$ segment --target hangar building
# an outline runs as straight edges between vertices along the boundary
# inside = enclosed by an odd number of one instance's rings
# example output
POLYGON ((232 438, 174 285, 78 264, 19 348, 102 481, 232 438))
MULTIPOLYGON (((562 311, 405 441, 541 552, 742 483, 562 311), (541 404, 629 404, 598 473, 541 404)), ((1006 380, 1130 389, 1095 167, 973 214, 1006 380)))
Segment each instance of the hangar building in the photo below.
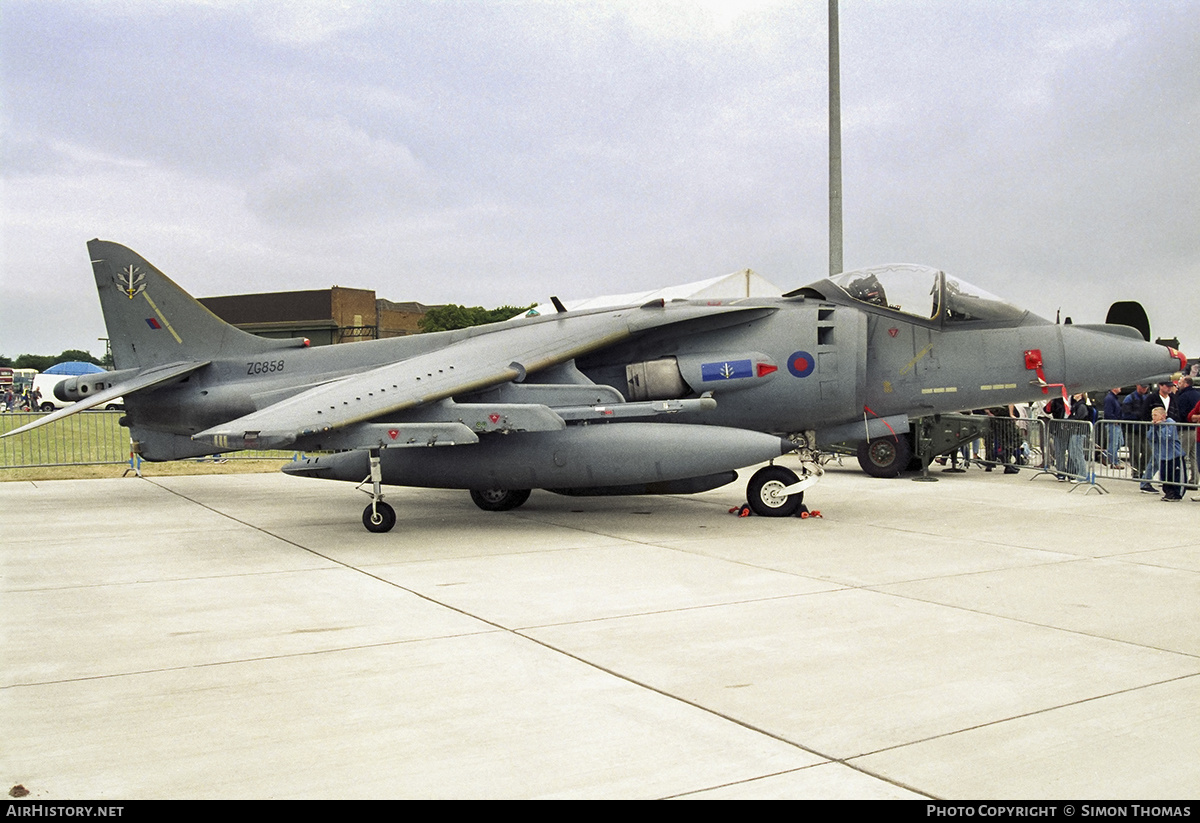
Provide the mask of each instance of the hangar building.
POLYGON ((221 296, 199 298, 199 302, 223 320, 251 333, 270 338, 306 337, 316 346, 401 336, 418 333, 418 321, 430 307, 416 302, 398 303, 376 297, 374 290, 334 286, 328 289, 221 296))

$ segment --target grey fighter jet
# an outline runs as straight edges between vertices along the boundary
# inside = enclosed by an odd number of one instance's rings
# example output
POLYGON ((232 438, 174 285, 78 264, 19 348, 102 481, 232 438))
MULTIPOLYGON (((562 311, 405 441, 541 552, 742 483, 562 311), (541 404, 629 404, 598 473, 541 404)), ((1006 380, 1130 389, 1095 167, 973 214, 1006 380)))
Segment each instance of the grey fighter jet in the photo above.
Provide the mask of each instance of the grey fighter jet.
MULTIPOLYGON (((1121 325, 1056 325, 933 268, 903 265, 844 273, 777 298, 666 302, 529 317, 457 331, 315 348, 302 341, 254 337, 222 322, 143 258, 122 245, 93 239, 88 246, 117 371, 68 379, 57 390, 62 399, 78 402, 19 431, 122 397, 134 447, 147 460, 170 460, 243 449, 292 449, 312 455, 284 467, 288 474, 369 484, 371 501, 363 513, 363 524, 374 533, 392 529, 396 513, 383 499, 383 484, 466 489, 480 508, 493 511, 516 508, 537 488, 573 495, 688 493, 712 489, 737 479, 736 471, 795 451, 810 459, 823 445, 857 439, 880 466, 902 468, 909 458, 908 424, 911 417, 1035 399, 1064 390, 1075 392, 1153 381, 1181 368, 1182 356, 1121 325)), ((747 502, 759 515, 793 515, 812 479, 772 464, 752 475, 747 502)))

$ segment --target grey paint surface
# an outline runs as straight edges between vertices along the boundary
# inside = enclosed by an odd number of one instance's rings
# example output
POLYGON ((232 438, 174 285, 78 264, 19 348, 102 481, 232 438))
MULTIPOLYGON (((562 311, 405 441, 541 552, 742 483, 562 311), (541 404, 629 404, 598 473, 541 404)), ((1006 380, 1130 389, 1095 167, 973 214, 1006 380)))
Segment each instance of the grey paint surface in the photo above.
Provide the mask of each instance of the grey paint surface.
POLYGON ((778 456, 781 436, 801 436, 810 444, 844 438, 847 427, 880 423, 903 434, 909 418, 1149 381, 1182 365, 1176 355, 1120 326, 1060 327, 930 267, 900 264, 838 275, 777 299, 654 302, 630 307, 552 314, 458 331, 311 349, 247 334, 221 321, 136 252, 116 243, 94 239, 87 246, 117 368, 105 388, 83 396, 95 378, 63 383, 65 398, 82 400, 59 416, 123 395, 132 439, 146 460, 166 460, 241 449, 351 450, 301 472, 358 483, 364 479, 364 450, 372 451, 374 494, 363 524, 387 530, 378 482, 482 490, 637 488, 725 473, 778 456), (604 402, 581 407, 580 387, 604 402), (537 400, 515 404, 503 398, 524 394, 537 400))

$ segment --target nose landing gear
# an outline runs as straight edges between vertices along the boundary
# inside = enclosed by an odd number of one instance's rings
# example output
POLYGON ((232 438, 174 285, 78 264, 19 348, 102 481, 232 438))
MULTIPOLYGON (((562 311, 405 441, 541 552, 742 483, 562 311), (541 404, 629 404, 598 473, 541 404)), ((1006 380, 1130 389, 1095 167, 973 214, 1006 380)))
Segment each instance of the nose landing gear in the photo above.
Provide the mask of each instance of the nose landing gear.
POLYGON ((380 448, 369 449, 370 476, 362 482, 371 482, 372 486, 371 492, 372 502, 363 510, 362 521, 367 530, 374 533, 384 533, 390 531, 396 523, 396 514, 393 508, 388 504, 383 502, 382 483, 382 475, 380 463, 380 448))
POLYGON ((803 491, 792 488, 801 484, 799 477, 792 471, 780 466, 767 466, 757 471, 751 478, 747 486, 747 502, 751 510, 759 516, 774 517, 789 517, 795 515, 803 503, 803 491))

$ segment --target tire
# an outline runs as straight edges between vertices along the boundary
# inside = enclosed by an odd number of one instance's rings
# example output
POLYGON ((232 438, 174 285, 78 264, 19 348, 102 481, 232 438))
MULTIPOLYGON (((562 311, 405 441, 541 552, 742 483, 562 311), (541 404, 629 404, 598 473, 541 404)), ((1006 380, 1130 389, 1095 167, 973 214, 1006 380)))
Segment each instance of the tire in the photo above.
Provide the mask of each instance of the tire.
POLYGON ((907 472, 923 472, 933 461, 933 457, 925 458, 914 451, 913 452, 906 468, 907 472))
POLYGON ((471 490, 470 495, 473 502, 482 510, 495 512, 512 510, 524 504, 529 498, 532 490, 526 489, 511 490, 497 489, 489 489, 487 490, 471 490))
POLYGON ((378 502, 373 505, 368 505, 364 510, 362 518, 364 525, 368 531, 375 533, 382 533, 390 531, 396 523, 396 515, 394 510, 390 505, 383 502, 378 502))
POLYGON ((906 436, 893 437, 889 436, 860 442, 857 449, 857 459, 864 472, 872 476, 882 478, 893 478, 899 476, 909 464, 912 458, 912 452, 910 442, 906 436))
POLYGON ((799 481, 798 476, 790 470, 779 466, 769 466, 761 469, 752 476, 747 486, 747 503, 756 515, 768 517, 789 517, 796 514, 803 502, 803 492, 784 496, 779 495, 782 489, 799 481))

